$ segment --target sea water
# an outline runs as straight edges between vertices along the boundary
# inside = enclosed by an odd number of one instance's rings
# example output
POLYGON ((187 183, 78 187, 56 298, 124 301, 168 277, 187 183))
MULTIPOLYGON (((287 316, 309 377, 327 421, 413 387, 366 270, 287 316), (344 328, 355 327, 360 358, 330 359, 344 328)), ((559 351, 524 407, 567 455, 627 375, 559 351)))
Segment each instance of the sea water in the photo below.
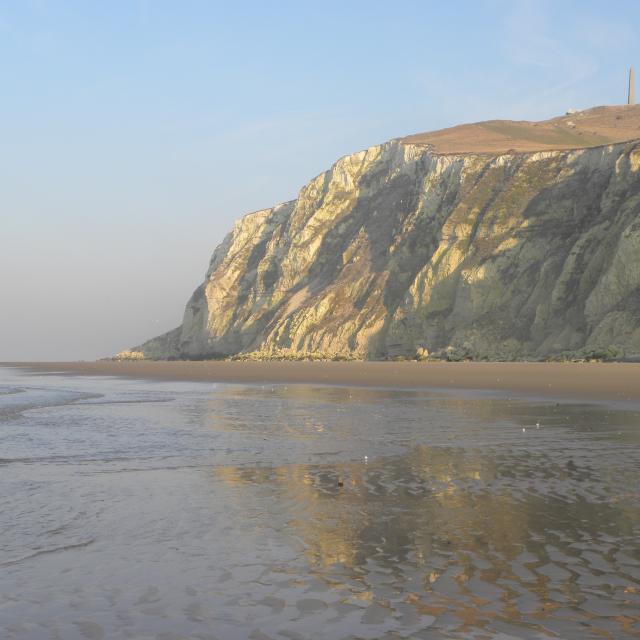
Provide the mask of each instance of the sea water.
POLYGON ((559 403, 464 393, 294 385, 229 385, 61 375, 36 375, 0 368, 0 639, 266 639, 365 638, 623 639, 640 637, 640 411, 638 407, 559 403))

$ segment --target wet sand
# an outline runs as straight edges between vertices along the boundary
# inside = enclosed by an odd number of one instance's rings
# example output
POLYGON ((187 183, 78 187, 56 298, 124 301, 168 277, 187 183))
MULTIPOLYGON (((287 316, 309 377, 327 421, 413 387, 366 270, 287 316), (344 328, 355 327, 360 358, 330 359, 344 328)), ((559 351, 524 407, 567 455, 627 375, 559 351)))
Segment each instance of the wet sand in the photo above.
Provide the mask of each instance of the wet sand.
POLYGON ((82 375, 36 374, 20 369, 0 369, 0 636, 1 640, 80 639, 325 640, 400 640, 634 640, 640 628, 640 410, 586 403, 530 402, 471 394, 317 385, 216 385, 166 380, 82 375))
POLYGON ((61 372, 76 375, 100 375, 171 380, 239 383, 306 384, 321 384, 399 389, 406 388, 429 389, 456 389, 497 391, 520 395, 599 401, 640 402, 640 363, 489 363, 467 362, 462 363, 378 362, 293 362, 287 361, 261 362, 189 361, 99 361, 92 362, 6 363, 39 372, 61 372))

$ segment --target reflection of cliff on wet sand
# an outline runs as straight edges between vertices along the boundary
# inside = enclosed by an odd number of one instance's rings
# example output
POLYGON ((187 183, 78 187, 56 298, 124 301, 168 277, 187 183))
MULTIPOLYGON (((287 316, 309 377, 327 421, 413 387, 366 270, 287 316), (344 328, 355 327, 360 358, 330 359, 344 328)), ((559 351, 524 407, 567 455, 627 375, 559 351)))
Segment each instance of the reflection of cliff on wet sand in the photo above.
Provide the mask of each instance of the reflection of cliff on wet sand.
POLYGON ((265 455, 265 466, 228 466, 214 471, 234 491, 233 500, 257 505, 277 539, 289 538, 308 565, 308 573, 324 581, 345 606, 363 607, 375 620, 408 614, 427 627, 429 618, 453 637, 468 637, 472 629, 517 634, 524 630, 568 637, 592 637, 579 632, 587 623, 604 637, 626 637, 637 616, 640 559, 635 542, 640 521, 640 509, 635 491, 638 480, 639 414, 583 405, 542 405, 479 397, 367 389, 265 386, 211 394, 207 426, 227 434, 239 428, 259 442, 277 442, 278 454, 265 455), (233 413, 241 405, 244 422, 239 427, 233 413), (266 460, 294 460, 294 464, 268 464, 266 460))
POLYGON ((403 604, 413 607, 418 615, 432 615, 462 632, 504 622, 549 632, 590 620, 598 609, 606 606, 612 615, 600 630, 609 638, 613 619, 619 633, 628 633, 631 625, 640 620, 631 605, 630 576, 617 558, 630 553, 629 544, 640 518, 637 504, 629 512, 594 495, 592 501, 572 499, 576 483, 596 481, 586 471, 573 477, 563 468, 549 464, 545 469, 525 454, 508 460, 495 453, 418 445, 406 454, 366 464, 316 465, 294 465, 276 468, 221 468, 214 473, 235 487, 254 488, 270 496, 275 492, 277 508, 275 514, 269 501, 269 514, 303 542, 310 569, 335 588, 343 590, 345 603, 359 598, 396 612, 403 604), (347 586, 339 567, 348 568, 357 585, 347 586))

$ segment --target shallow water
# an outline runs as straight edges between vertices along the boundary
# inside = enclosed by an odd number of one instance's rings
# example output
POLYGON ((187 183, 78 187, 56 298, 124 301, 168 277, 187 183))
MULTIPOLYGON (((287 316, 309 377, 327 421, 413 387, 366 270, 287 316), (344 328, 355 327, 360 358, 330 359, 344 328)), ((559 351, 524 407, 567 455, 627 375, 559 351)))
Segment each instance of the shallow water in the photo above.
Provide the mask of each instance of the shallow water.
POLYGON ((384 638, 640 638, 640 413, 639 409, 510 400, 483 395, 300 386, 240 386, 47 375, 34 377, 0 369, 0 637, 4 639, 195 638, 209 639, 384 638))

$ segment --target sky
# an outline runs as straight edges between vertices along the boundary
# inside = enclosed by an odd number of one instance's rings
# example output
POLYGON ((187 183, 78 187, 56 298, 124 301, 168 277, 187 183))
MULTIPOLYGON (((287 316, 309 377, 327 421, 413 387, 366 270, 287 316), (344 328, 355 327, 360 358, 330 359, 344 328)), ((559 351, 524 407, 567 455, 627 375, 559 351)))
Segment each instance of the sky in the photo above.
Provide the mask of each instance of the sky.
POLYGON ((179 325, 187 298, 202 281, 212 252, 240 215, 294 198, 302 186, 342 156, 398 136, 491 118, 544 119, 578 108, 625 102, 628 67, 635 63, 640 77, 640 3, 623 1, 413 0, 269 1, 87 1, 0 0, 0 361, 94 359, 109 356, 179 325))

